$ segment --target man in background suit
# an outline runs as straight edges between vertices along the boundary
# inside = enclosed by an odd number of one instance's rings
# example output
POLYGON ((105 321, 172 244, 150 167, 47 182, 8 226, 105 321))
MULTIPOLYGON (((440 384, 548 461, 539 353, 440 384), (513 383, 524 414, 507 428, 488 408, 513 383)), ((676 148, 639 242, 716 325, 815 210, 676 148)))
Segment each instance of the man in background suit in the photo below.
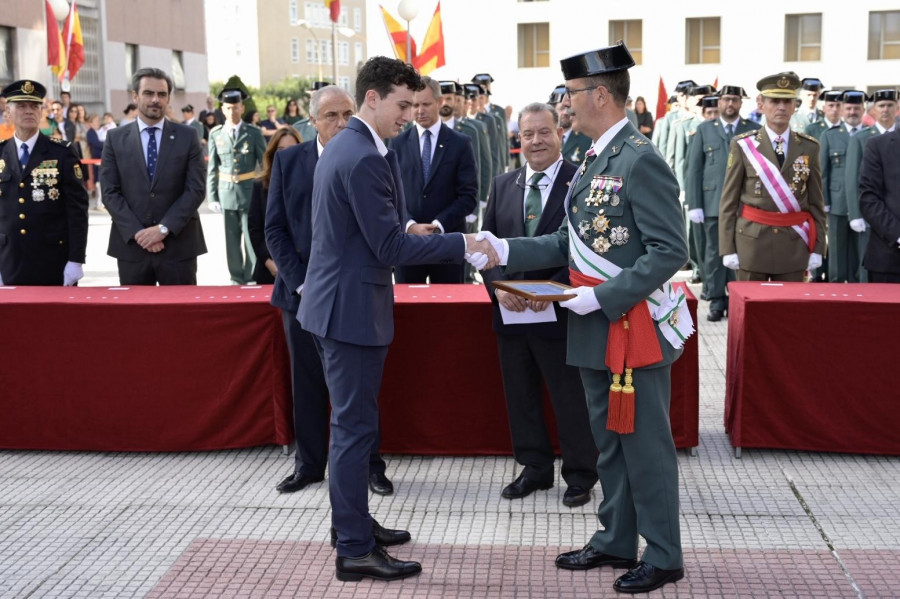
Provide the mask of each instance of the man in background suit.
MULTIPOLYGON (((415 126, 409 128, 391 141, 391 148, 396 152, 401 171, 406 209, 404 216, 406 232, 417 235, 430 235, 434 233, 466 232, 466 216, 472 213, 477 205, 477 169, 471 143, 467 136, 452 130, 441 122, 438 114, 442 99, 440 85, 436 80, 424 76, 425 89, 415 92, 413 103, 415 126)), ((464 269, 462 264, 434 264, 432 265, 398 266, 395 275, 396 283, 425 283, 426 279, 433 284, 463 284, 464 269)))
POLYGON ((183 124, 192 127, 197 132, 198 138, 202 145, 204 138, 204 134, 205 128, 203 124, 195 118, 193 105, 188 104, 181 108, 181 111, 184 119, 183 124))
POLYGON ((192 128, 166 120, 165 115, 173 85, 171 78, 159 69, 145 68, 137 71, 132 78, 132 96, 140 111, 135 123, 109 130, 104 146, 99 176, 104 205, 112 217, 108 254, 117 258, 121 285, 196 285, 197 257, 207 251, 197 210, 204 197, 204 159, 197 135, 192 128))
MULTIPOLYGON (((320 154, 332 138, 343 129, 355 110, 355 104, 349 93, 336 86, 327 86, 313 93, 310 102, 310 118, 318 137, 275 154, 271 176, 266 214, 266 244, 278 270, 270 303, 281 309, 285 333, 291 358, 293 397, 293 418, 296 443, 294 472, 275 487, 282 493, 293 493, 324 479, 328 453, 328 392, 321 363, 311 334, 303 330, 297 318, 312 242, 312 193, 315 168, 320 154)), ((377 438, 370 455, 370 487, 374 492, 385 495, 394 491, 392 485, 385 475, 386 466, 377 449, 381 439, 377 438)), ((383 532, 376 529, 376 538, 383 532)))
POLYGON ((386 355, 394 334, 392 265, 460 262, 466 253, 483 268, 496 264, 496 253, 489 244, 475 241, 474 235, 410 235, 403 232, 398 216, 398 204, 403 204, 403 191, 396 154, 386 148, 382 140, 396 137, 410 119, 414 92, 424 88, 418 73, 404 62, 379 56, 369 59, 357 73, 356 96, 359 112, 330 143, 318 162, 313 186, 312 243, 299 312, 300 324, 313 335, 323 365, 331 403, 330 475, 329 486, 333 525, 337 534, 336 576, 339 580, 357 581, 367 577, 390 581, 421 573, 421 564, 396 560, 377 545, 368 508, 367 480, 371 450, 378 433, 378 396, 386 355))
MULTIPOLYGON (((546 302, 532 302, 491 286, 492 281, 509 279, 552 280, 569 285, 568 269, 561 267, 508 275, 495 268, 482 273, 486 288, 493 302, 494 320, 515 459, 525 468, 514 482, 503 488, 502 497, 509 499, 523 498, 535 491, 553 487, 555 457, 544 420, 542 380, 546 381, 557 422, 558 436, 562 453, 562 476, 568 485, 563 498, 564 506, 575 507, 587 503, 597 479, 596 458, 584 393, 577 368, 566 365, 566 344, 567 310, 546 302), (504 324, 503 310, 514 312, 555 310, 554 321, 528 324, 504 324)), ((560 155, 561 131, 556 110, 548 104, 533 103, 519 111, 520 138, 526 166, 494 179, 483 227, 501 237, 533 237, 557 231, 565 214, 563 201, 577 168, 560 155)))
POLYGON ((863 217, 870 227, 871 231, 863 263, 868 272, 868 281, 874 283, 900 283, 900 171, 896 168, 900 161, 900 130, 896 129, 891 132, 876 136, 866 143, 859 180, 859 207, 863 217))

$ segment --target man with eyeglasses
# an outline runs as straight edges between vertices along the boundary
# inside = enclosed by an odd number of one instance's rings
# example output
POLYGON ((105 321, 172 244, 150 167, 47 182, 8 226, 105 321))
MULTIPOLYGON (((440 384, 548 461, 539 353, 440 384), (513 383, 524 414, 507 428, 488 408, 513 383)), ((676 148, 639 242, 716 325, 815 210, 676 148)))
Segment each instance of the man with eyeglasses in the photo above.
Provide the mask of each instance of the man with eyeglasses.
MULTIPOLYGON (((484 271, 482 275, 493 304, 493 319, 506 399, 515 460, 524 467, 521 474, 502 490, 502 498, 519 499, 554 485, 554 455, 543 413, 543 382, 547 385, 556 418, 559 442, 562 453, 562 476, 568 486, 561 501, 570 508, 590 502, 592 489, 598 478, 595 470, 596 452, 591 435, 585 398, 577 368, 566 364, 567 311, 548 302, 531 302, 502 290, 495 290, 491 283, 498 280, 552 280, 569 285, 568 270, 565 265, 516 274, 505 274, 500 267, 484 271), (525 322, 516 323, 523 315, 525 322)), ((519 112, 519 136, 526 165, 494 179, 483 227, 501 237, 533 237, 557 231, 565 216, 564 201, 569 184, 577 169, 560 155, 561 131, 556 110, 548 104, 532 103, 519 112)))
POLYGON ((566 94, 565 85, 561 84, 554 89, 549 98, 548 104, 554 107, 558 115, 559 121, 559 125, 562 130, 562 146, 561 151, 564 158, 574 164, 578 164, 584 159, 584 155, 591 146, 592 140, 586 136, 576 131, 572 127, 572 119, 562 104, 563 96, 566 94))

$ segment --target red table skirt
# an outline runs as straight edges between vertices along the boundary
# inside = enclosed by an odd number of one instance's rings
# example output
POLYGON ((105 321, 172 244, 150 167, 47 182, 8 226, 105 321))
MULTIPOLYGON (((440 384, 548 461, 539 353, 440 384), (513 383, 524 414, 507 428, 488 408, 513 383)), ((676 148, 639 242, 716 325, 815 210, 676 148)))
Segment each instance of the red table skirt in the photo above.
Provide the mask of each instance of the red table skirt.
POLYGON ((900 454, 900 370, 897 366, 900 335, 900 285, 874 284, 808 284, 800 283, 766 284, 744 282, 729 284, 729 319, 725 410, 725 424, 733 446, 881 454, 900 454))

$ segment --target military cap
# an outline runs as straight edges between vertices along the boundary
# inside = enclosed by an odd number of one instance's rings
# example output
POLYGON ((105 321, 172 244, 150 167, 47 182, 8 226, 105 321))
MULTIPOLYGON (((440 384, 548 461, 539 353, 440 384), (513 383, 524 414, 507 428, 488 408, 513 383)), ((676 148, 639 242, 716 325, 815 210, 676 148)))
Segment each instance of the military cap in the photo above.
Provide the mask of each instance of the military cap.
POLYGON ((801 84, 802 89, 806 90, 815 91, 820 91, 824 89, 824 85, 819 78, 805 78, 801 80, 801 84))
POLYGON ((710 95, 702 98, 701 103, 702 108, 718 108, 719 97, 714 95, 710 95))
POLYGON ((678 83, 675 88, 675 93, 684 93, 689 94, 691 89, 697 85, 693 80, 685 80, 678 83))
POLYGON ((441 81, 439 82, 441 93, 444 94, 457 94, 457 86, 458 84, 454 81, 441 81))
POLYGON ((554 105, 562 102, 566 92, 565 84, 560 84, 552 91, 549 98, 547 104, 554 105))
POLYGON ((317 91, 321 89, 330 85, 332 84, 330 82, 322 81, 315 81, 312 87, 313 91, 317 91))
POLYGON ((883 101, 891 101, 898 102, 898 94, 897 90, 893 89, 883 89, 875 91, 872 97, 872 101, 876 102, 883 101))
POLYGON ((220 102, 226 104, 233 104, 244 101, 249 98, 249 95, 244 91, 238 88, 228 88, 222 90, 217 97, 220 102))
POLYGON ((692 96, 696 96, 700 95, 704 96, 708 96, 716 93, 715 87, 711 85, 705 85, 701 86, 695 86, 690 89, 687 93, 692 96))
POLYGON ((721 97, 726 95, 737 96, 745 99, 749 97, 748 96, 743 88, 739 86, 725 85, 718 91, 718 96, 721 97))
POLYGON ((635 65, 634 59, 623 42, 619 41, 614 45, 566 58, 560 61, 562 71, 565 80, 577 79, 605 73, 616 72, 628 69, 635 65))
POLYGON ((20 80, 10 84, 3 89, 2 94, 9 102, 42 102, 46 95, 46 88, 40 83, 29 80, 20 80))
POLYGON ((477 74, 473 76, 472 81, 474 83, 488 84, 494 81, 490 74, 484 73, 480 73, 482 74, 477 74))
POLYGON ((864 92, 857 90, 847 90, 842 93, 842 102, 846 104, 864 104, 869 98, 864 92))
POLYGON ((181 108, 181 112, 184 113, 190 112, 194 112, 194 109, 192 105, 188 104, 181 108))
POLYGON ((464 95, 468 98, 472 98, 476 97, 482 93, 481 87, 475 84, 465 84, 462 86, 464 91, 464 95))
POLYGON ((673 95, 668 98, 666 103, 669 105, 679 102, 677 97, 673 95))
POLYGON ((826 90, 820 94, 818 100, 826 102, 841 102, 843 92, 839 90, 826 90))
POLYGON ((797 93, 801 86, 800 80, 796 73, 788 71, 780 73, 762 78, 757 82, 757 87, 762 96, 772 98, 796 99, 797 93))

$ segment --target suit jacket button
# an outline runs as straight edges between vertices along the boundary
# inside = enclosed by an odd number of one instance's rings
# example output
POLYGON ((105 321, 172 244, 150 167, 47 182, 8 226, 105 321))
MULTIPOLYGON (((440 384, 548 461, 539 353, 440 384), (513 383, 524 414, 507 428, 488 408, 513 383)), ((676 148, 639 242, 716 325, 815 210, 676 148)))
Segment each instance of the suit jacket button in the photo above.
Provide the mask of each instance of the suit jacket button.
POLYGON ((21 235, 25 235, 27 233, 26 229, 21 229, 20 232, 21 235))
POLYGON ((19 202, 20 204, 24 204, 25 203, 25 199, 23 198, 19 198, 19 202))
POLYGON ((22 213, 21 213, 18 215, 20 220, 24 220, 26 217, 26 215, 22 213))
POLYGON ((25 183, 24 182, 20 182, 19 186, 20 188, 24 188, 25 187, 25 183))
POLYGON ((155 193, 151 193, 150 196, 151 198, 155 198, 155 193))
POLYGON ((63 245, 64 241, 63 243, 63 240, 59 240, 58 244, 61 245, 63 245))

